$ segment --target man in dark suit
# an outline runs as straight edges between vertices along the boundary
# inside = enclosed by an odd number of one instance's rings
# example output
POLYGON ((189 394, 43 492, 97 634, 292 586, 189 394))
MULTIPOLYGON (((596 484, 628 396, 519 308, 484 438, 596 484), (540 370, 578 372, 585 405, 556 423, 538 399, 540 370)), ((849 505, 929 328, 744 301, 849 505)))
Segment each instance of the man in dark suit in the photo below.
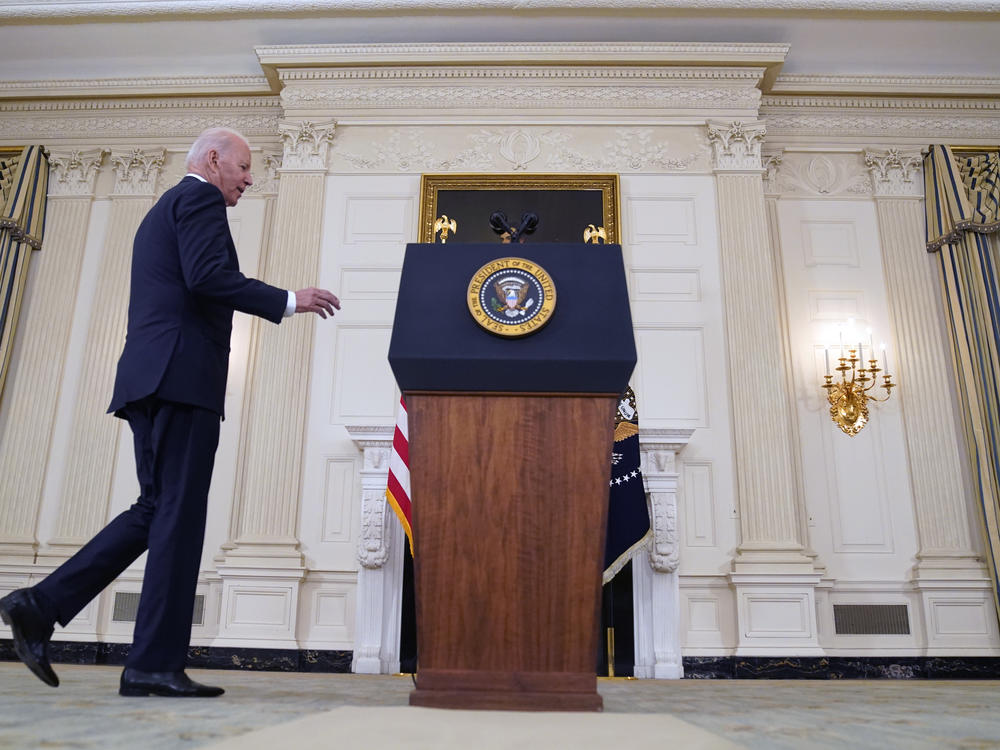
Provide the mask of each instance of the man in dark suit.
POLYGON ((119 694, 206 697, 222 694, 223 689, 192 682, 184 670, 192 623, 194 597, 204 537, 207 500, 223 411, 234 309, 278 323, 290 314, 313 312, 325 318, 341 306, 336 296, 323 289, 284 290, 241 275, 225 209, 234 206, 252 182, 250 144, 237 132, 215 127, 200 134, 187 156, 188 175, 162 196, 143 219, 134 241, 126 344, 119 362, 110 412, 128 421, 133 433, 140 494, 135 504, 114 519, 75 555, 34 587, 17 590, 0 600, 0 616, 12 629, 16 654, 42 680, 55 688, 59 682, 49 662, 48 645, 56 621, 64 626, 146 549, 148 554, 133 641, 121 679, 119 694))

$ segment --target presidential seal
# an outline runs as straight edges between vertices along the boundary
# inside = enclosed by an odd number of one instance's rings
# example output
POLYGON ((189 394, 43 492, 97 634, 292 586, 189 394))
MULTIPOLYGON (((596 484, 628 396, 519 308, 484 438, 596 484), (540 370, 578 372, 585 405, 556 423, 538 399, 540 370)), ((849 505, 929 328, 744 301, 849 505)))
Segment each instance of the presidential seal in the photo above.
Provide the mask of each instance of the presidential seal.
POLYGON ((480 326, 493 333, 506 337, 520 337, 535 332, 548 322, 555 308, 556 298, 555 285, 547 272, 534 262, 519 257, 508 257, 491 261, 479 269, 470 282, 467 293, 468 306, 473 317, 480 326))

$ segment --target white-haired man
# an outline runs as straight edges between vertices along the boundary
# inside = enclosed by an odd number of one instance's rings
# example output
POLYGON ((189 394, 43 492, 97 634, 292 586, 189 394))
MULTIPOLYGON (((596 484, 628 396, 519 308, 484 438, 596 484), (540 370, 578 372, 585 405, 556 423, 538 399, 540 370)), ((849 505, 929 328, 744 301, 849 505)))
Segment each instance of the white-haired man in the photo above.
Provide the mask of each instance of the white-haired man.
POLYGON ((59 682, 49 662, 48 644, 56 622, 64 626, 144 551, 148 554, 133 641, 120 682, 120 695, 206 697, 220 695, 224 690, 192 681, 184 672, 191 631, 194 597, 204 537, 207 499, 223 413, 233 311, 237 310, 278 322, 296 312, 332 316, 341 303, 330 291, 312 287, 293 292, 241 275, 226 213, 252 184, 250 146, 241 134, 223 127, 205 130, 192 145, 187 160, 188 174, 158 200, 142 221, 134 240, 126 343, 119 361, 110 412, 128 421, 133 433, 140 494, 136 502, 111 522, 67 562, 35 586, 15 591, 0 600, 0 616, 12 629, 16 654, 41 680, 54 687, 59 682))

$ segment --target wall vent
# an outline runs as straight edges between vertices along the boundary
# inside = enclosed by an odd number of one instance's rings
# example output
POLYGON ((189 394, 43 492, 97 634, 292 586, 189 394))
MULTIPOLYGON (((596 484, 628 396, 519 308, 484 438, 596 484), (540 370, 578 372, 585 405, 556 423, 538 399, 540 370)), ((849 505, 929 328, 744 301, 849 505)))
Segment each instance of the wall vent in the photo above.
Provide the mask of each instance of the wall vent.
MULTIPOLYGON (((136 620, 140 597, 139 592, 116 592, 115 594, 112 617, 112 622, 134 623, 136 620)), ((192 621, 194 625, 204 625, 204 595, 195 595, 194 608, 192 621)))
POLYGON ((865 604, 856 605, 834 605, 833 606, 836 635, 910 635, 908 614, 907 604, 893 605, 865 604))

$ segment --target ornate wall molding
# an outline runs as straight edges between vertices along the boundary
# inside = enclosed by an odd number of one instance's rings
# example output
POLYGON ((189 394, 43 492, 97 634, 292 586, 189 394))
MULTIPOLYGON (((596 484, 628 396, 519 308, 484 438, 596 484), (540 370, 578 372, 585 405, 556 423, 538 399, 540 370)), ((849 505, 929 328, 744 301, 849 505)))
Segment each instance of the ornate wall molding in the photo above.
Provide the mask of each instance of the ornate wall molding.
POLYGON ((899 149, 894 148, 882 153, 867 150, 864 156, 866 165, 870 168, 874 193, 875 197, 922 197, 924 188, 922 166, 922 155, 919 151, 913 152, 901 153, 899 149))
POLYGON ((866 147, 882 141, 888 145, 925 145, 932 142, 971 143, 996 142, 1000 137, 1000 99, 842 97, 793 96, 763 96, 761 106, 761 117, 766 118, 769 134, 769 143, 851 143, 866 147))
POLYGON ((957 94, 979 96, 995 95, 1000 94, 1000 78, 965 76, 875 76, 841 75, 778 75, 768 94, 777 95, 794 93, 829 94, 892 94, 896 96, 903 94, 920 97, 930 95, 953 96, 957 94))
MULTIPOLYGON (((728 62, 755 65, 782 63, 789 50, 789 45, 780 43, 654 42, 460 42, 376 43, 370 44, 264 45, 255 48, 262 65, 314 65, 318 64, 355 65, 374 62, 423 62, 428 60, 456 62, 471 61, 501 63, 512 60, 517 62, 602 61, 617 63, 639 62, 712 63, 728 62)), ((476 3, 453 0, 469 11, 476 3)), ((615 3, 595 0, 603 10, 615 3)), ((635 0, 644 7, 649 7, 645 0, 635 0)), ((402 0, 411 8, 415 7, 410 0, 402 0)), ((555 0, 560 6, 565 7, 565 0, 555 0)))
POLYGON ((33 100, 0 102, 0 142, 21 143, 30 138, 42 138, 48 141, 80 141, 93 144, 95 134, 99 133, 104 142, 123 140, 134 144, 136 138, 154 138, 162 142, 166 134, 177 142, 187 144, 205 128, 222 124, 236 129, 249 137, 275 137, 281 113, 278 97, 208 97, 202 98, 81 100, 67 101, 45 101, 33 100))
POLYGON ((768 168, 765 174, 765 192, 769 194, 790 195, 806 197, 863 196, 872 195, 872 185, 869 172, 859 152, 800 152, 784 150, 776 163, 775 157, 765 157, 765 164, 768 168))
POLYGON ((676 454, 686 446, 695 431, 690 429, 641 429, 639 438, 642 455, 642 471, 645 482, 650 509, 651 540, 648 545, 649 563, 653 570, 659 573, 673 573, 679 564, 680 549, 677 520, 679 477, 676 466, 676 454))
POLYGON ((380 84, 329 86, 290 86, 282 92, 282 102, 287 110, 328 110, 339 113, 372 110, 460 110, 463 114, 473 111, 509 114, 512 101, 519 111, 560 110, 589 111, 608 116, 609 110, 622 111, 658 110, 660 114, 709 110, 757 112, 761 92, 754 86, 711 86, 659 85, 625 86, 621 84, 595 85, 526 85, 471 82, 463 85, 422 85, 390 86, 380 84))
POLYGON ((735 171, 762 170, 761 149, 767 131, 763 122, 742 122, 737 121, 729 123, 708 123, 708 139, 713 148, 715 171, 735 171))
POLYGON ((328 151, 335 135, 336 121, 330 121, 316 123, 309 121, 297 122, 281 121, 277 126, 284 145, 281 171, 326 171, 328 151))
POLYGON ((254 195, 272 195, 278 193, 278 184, 282 162, 282 154, 275 152, 265 152, 255 159, 256 163, 253 169, 254 183, 247 189, 247 193, 254 195))
POLYGON ((115 170, 116 177, 113 191, 113 195, 129 195, 144 196, 155 195, 157 178, 165 160, 166 151, 162 148, 145 151, 140 148, 136 148, 126 152, 112 152, 111 162, 115 170))
POLYGON ((707 172, 710 167, 710 150, 702 129, 692 126, 617 128, 608 126, 560 127, 531 126, 500 128, 461 126, 358 128, 343 125, 331 150, 331 168, 335 171, 419 173, 423 172, 502 171, 661 172, 707 172))
POLYGON ((94 194, 96 178, 104 157, 111 150, 104 148, 77 150, 66 152, 52 152, 49 156, 50 171, 49 196, 88 196, 94 194))
POLYGON ((94 79, 65 79, 0 81, 0 99, 14 98, 23 99, 27 98, 40 99, 104 96, 113 91, 119 96, 162 96, 174 93, 185 95, 204 93, 221 95, 230 94, 266 94, 271 92, 270 84, 264 75, 227 75, 223 76, 167 76, 121 77, 94 79))

